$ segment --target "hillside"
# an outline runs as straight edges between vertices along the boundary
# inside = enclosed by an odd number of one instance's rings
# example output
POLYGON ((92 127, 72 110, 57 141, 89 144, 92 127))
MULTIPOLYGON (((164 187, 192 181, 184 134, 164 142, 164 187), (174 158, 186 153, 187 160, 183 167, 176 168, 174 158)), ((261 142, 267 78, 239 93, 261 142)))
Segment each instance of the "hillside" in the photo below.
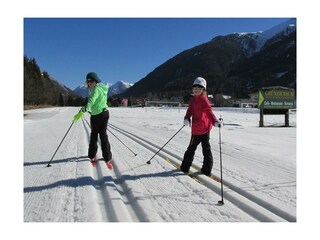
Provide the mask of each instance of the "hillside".
POLYGON ((233 69, 229 74, 229 79, 233 78, 241 82, 241 85, 244 90, 248 90, 260 88, 264 86, 283 86, 285 87, 296 88, 296 30, 288 35, 277 36, 269 40, 259 52, 241 63, 235 64, 233 69))
POLYGON ((296 35, 295 18, 291 20, 264 32, 250 33, 236 33, 224 36, 219 36, 206 43, 182 52, 165 62, 139 81, 126 92, 123 96, 142 96, 150 98, 160 98, 176 96, 182 96, 190 93, 191 86, 194 79, 198 76, 204 77, 208 83, 208 93, 211 94, 221 93, 228 94, 236 98, 240 98, 247 97, 250 92, 256 88, 263 86, 268 86, 281 85, 287 87, 296 87, 296 35))
POLYGON ((35 59, 33 58, 30 59, 26 56, 24 56, 24 105, 44 105, 75 106, 79 106, 83 104, 84 98, 75 93, 68 88, 64 85, 55 80, 45 71, 42 72, 35 59))

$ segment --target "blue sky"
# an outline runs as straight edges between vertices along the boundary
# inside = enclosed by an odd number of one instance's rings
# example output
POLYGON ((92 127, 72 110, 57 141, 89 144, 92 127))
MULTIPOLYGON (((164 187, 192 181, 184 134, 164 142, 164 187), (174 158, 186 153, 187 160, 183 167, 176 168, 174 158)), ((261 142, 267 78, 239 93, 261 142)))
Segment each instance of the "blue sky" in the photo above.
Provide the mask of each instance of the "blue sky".
POLYGON ((133 83, 137 82, 163 63, 181 52, 206 42, 219 35, 225 35, 235 32, 253 32, 267 30, 289 18, 24 18, 24 54, 31 58, 35 58, 42 71, 47 71, 50 76, 64 84, 72 90, 78 86, 84 83, 86 74, 91 71, 96 72, 104 83, 114 83, 120 80, 133 83))

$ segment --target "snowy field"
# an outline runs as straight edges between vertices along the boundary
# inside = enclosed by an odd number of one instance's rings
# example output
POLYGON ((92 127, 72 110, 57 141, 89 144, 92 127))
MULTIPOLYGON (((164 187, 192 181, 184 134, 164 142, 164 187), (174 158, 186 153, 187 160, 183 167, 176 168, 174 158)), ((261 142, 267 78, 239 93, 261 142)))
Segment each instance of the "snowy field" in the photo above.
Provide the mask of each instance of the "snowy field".
MULTIPOLYGON (((290 112, 290 127, 284 127, 284 116, 265 115, 265 128, 259 128, 259 114, 257 109, 214 109, 215 116, 224 118, 225 126, 221 129, 224 191, 224 205, 220 206, 217 201, 221 200, 220 182, 219 147, 218 128, 211 130, 211 144, 214 160, 212 179, 198 173, 202 163, 201 145, 199 145, 192 168, 193 178, 177 170, 190 139, 190 128, 184 127, 160 153, 152 159, 151 164, 145 164, 181 127, 186 108, 110 108, 110 123, 108 133, 114 159, 114 170, 110 171, 103 161, 99 161, 97 167, 93 168, 87 157, 87 152, 90 130, 89 113, 85 118, 73 125, 52 162, 52 167, 46 167, 71 123, 73 116, 79 108, 52 108, 24 111, 24 190, 24 222, 190 222, 297 222, 296 154, 296 112, 290 112)), ((99 150, 98 157, 102 157, 99 150)))
MULTIPOLYGON (((102 160, 95 170, 86 158, 90 130, 88 114, 72 127, 52 162, 52 168, 46 168, 46 164, 51 158, 71 122, 72 116, 77 112, 77 108, 51 108, 25 111, 24 136, 24 222, 97 222, 101 221, 168 222, 217 222, 296 221, 296 125, 294 113, 290 115, 291 128, 280 127, 284 121, 284 116, 265 116, 265 125, 274 127, 258 128, 259 116, 256 110, 230 109, 214 111, 217 117, 223 116, 225 125, 221 130, 225 206, 216 205, 220 198, 220 187, 218 179, 220 175, 218 129, 211 130, 211 142, 214 159, 213 175, 215 179, 195 174, 200 179, 197 181, 180 172, 171 164, 166 161, 167 158, 179 164, 190 139, 190 128, 186 127, 153 159, 151 165, 145 164, 154 154, 181 126, 186 109, 150 108, 111 108, 109 135, 115 162, 113 171, 108 170, 102 160)), ((195 173, 201 166, 202 162, 201 145, 199 145, 193 165, 195 173)))

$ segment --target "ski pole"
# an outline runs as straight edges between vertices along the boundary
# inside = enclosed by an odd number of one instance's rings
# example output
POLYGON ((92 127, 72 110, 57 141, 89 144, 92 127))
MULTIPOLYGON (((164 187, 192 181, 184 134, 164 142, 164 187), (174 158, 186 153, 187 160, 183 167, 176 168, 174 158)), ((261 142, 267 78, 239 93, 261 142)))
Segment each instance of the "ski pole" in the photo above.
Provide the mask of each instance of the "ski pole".
MULTIPOLYGON (((51 167, 51 163, 53 159, 55 156, 55 155, 60 147, 62 143, 67 135, 71 128, 74 123, 74 122, 73 120, 69 128, 61 141, 55 152, 52 157, 50 161, 48 162, 47 167, 51 167)), ((81 111, 82 107, 81 107, 78 113, 81 111)))
POLYGON ((181 131, 184 126, 184 125, 169 139, 153 156, 152 157, 152 158, 147 161, 147 164, 150 164, 152 159, 167 145, 173 138, 175 136, 181 131))
POLYGON ((74 123, 74 121, 72 121, 72 123, 64 136, 58 147, 52 157, 50 161, 48 162, 47 167, 51 167, 51 164, 50 164, 52 161, 54 157, 61 145, 67 135, 71 128, 74 123))
POLYGON ((119 141, 128 149, 136 156, 138 155, 134 152, 124 143, 111 131, 109 130, 111 129, 106 129, 119 141))
MULTIPOLYGON (((222 158, 221 143, 221 125, 219 128, 219 138, 220 154, 220 175, 221 191, 221 199, 222 200, 218 201, 218 204, 222 205, 224 204, 223 191, 223 184, 222 169, 222 158)), ((222 121, 224 120, 220 117, 219 120, 222 121)))

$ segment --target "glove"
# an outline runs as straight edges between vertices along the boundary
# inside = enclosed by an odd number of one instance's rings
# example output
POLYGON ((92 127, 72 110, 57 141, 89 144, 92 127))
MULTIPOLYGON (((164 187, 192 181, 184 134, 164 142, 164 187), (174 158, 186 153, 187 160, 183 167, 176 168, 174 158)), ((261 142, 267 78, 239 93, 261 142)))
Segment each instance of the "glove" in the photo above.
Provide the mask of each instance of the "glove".
POLYGON ((191 123, 189 119, 184 119, 183 125, 186 126, 191 126, 191 123))
POLYGON ((74 119, 73 117, 74 124, 75 123, 84 116, 84 112, 80 111, 78 114, 74 115, 74 119))
POLYGON ((217 127, 221 128, 223 126, 223 122, 221 120, 217 120, 217 122, 215 122, 214 126, 217 127))

